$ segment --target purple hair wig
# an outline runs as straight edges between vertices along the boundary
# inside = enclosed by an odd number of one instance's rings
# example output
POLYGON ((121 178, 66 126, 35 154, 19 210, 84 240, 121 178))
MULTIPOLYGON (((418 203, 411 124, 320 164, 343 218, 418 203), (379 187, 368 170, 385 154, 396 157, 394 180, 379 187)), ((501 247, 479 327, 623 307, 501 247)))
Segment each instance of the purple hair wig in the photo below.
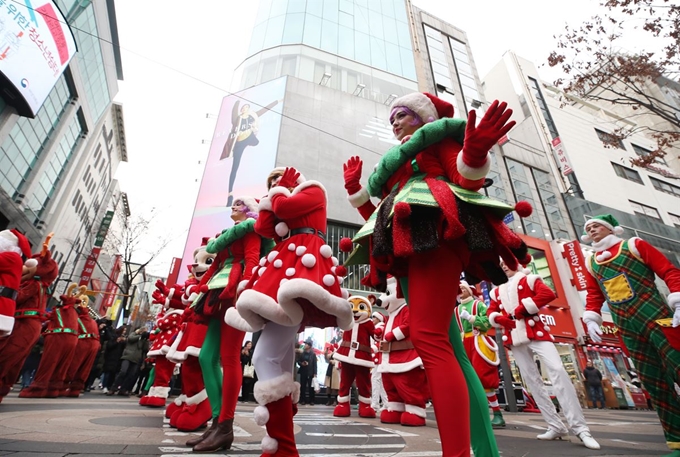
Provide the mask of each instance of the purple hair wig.
POLYGON ((390 124, 392 124, 394 120, 394 117, 399 110, 403 111, 407 114, 413 116, 413 122, 410 124, 414 126, 424 124, 424 122, 420 116, 415 112, 409 108, 405 106, 394 106, 390 114, 389 119, 390 124))

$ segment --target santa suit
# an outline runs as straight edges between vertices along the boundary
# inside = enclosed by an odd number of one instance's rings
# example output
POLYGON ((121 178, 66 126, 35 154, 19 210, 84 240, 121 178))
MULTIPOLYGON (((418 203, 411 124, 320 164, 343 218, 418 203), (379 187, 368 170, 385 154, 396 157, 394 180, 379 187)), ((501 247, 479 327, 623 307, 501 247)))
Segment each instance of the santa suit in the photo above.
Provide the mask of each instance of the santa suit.
POLYGON ((259 379, 254 388, 254 395, 259 405, 255 411, 255 422, 268 428, 262 443, 263 450, 278 457, 297 457, 298 453, 295 444, 292 419, 293 407, 299 397, 299 384, 294 382, 292 373, 295 357, 296 336, 300 328, 307 325, 323 328, 331 326, 347 329, 353 324, 351 308, 343 297, 340 285, 341 278, 335 274, 335 267, 338 263, 325 239, 327 225, 326 212, 326 191, 317 181, 305 181, 290 191, 281 185, 272 187, 259 204, 259 215, 254 230, 263 237, 274 239, 277 243, 273 250, 260 260, 250 281, 237 300, 236 307, 226 310, 225 322, 247 332, 263 329, 253 354, 253 364, 259 379))
POLYGON ((18 292, 22 274, 23 262, 21 255, 15 252, 8 251, 4 252, 0 252, 0 337, 5 337, 11 334, 14 323, 14 316, 16 304, 16 299, 18 292))
POLYGON ((79 306, 77 310, 79 315, 78 320, 78 340, 75 352, 68 369, 64 385, 64 389, 60 392, 60 396, 78 397, 84 386, 101 347, 99 339, 99 330, 98 325, 89 314, 88 308, 79 306))
POLYGON ((549 331, 549 327, 541 322, 538 311, 556 298, 555 293, 545 285, 538 275, 526 275, 518 271, 505 283, 491 291, 491 303, 487 313, 491 324, 498 327, 497 316, 527 315, 514 320, 516 327, 510 331, 503 329, 504 334, 502 338, 506 345, 510 347, 516 362, 526 383, 550 429, 559 434, 566 435, 568 431, 559 416, 543 384, 543 380, 533 359, 533 352, 538 355, 547 371, 558 400, 572 432, 577 435, 589 431, 573 385, 563 365, 553 342, 554 338, 549 331))
POLYGON ((630 353, 645 389, 649 392, 660 419, 669 449, 680 450, 680 403, 672 383, 680 383, 680 352, 671 346, 656 320, 672 318, 673 314, 655 285, 655 274, 663 280, 671 291, 667 301, 672 305, 680 301, 680 270, 672 265, 664 255, 646 241, 636 237, 624 241, 612 234, 599 243, 603 246, 586 263, 588 269, 586 309, 583 319, 602 323, 601 308, 605 300, 609 305, 613 321, 630 353))
MULTIPOLYGON (((381 401, 384 409, 387 407, 388 399, 382 381, 382 375, 378 368, 380 364, 381 357, 378 344, 374 341, 372 345, 373 357, 375 365, 371 372, 371 406, 377 413, 381 408, 381 401)), ((384 330, 384 324, 382 322, 376 325, 376 329, 384 330)))
POLYGON ((78 316, 75 308, 76 304, 76 297, 61 295, 61 301, 51 312, 46 328, 43 333, 45 342, 41 360, 31 385, 20 392, 19 397, 24 398, 39 398, 43 397, 56 398, 63 389, 67 370, 75 352, 78 341, 78 316))
POLYGON ((38 253, 32 257, 38 259, 38 265, 34 276, 21 282, 16 302, 15 320, 13 332, 8 338, 0 340, 0 400, 10 391, 20 373, 22 367, 32 348, 39 339, 42 327, 42 322, 46 318, 45 309, 48 296, 47 289, 56 278, 59 270, 48 250, 42 258, 38 253))
POLYGON ((403 425, 418 426, 425 425, 426 413, 426 403, 429 397, 426 378, 421 359, 416 351, 410 338, 410 330, 409 309, 406 303, 393 310, 390 309, 380 346, 381 361, 377 369, 382 373, 383 383, 388 399, 387 408, 381 414, 380 418, 383 423, 399 423, 403 425))
POLYGON ((337 400, 338 404, 335 409, 334 416, 349 416, 350 410, 349 404, 350 398, 350 389, 355 380, 358 391, 359 399, 359 415, 363 417, 375 417, 375 411, 370 407, 371 399, 371 380, 370 371, 374 366, 371 344, 371 340, 374 332, 374 323, 368 315, 363 322, 355 322, 351 330, 345 331, 341 342, 333 357, 341 362, 340 377, 340 384, 337 400))

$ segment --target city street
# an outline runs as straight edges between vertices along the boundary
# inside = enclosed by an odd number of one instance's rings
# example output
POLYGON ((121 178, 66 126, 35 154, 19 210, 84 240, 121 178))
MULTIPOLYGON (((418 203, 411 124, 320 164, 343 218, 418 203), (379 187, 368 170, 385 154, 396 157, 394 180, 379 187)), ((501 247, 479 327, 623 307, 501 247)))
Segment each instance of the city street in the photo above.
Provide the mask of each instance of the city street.
MULTIPOLYGON (((178 432, 168 426, 161 411, 137 406, 137 398, 107 397, 98 390, 74 399, 19 399, 14 391, 0 404, 0 456, 24 457, 105 456, 122 455, 171 457, 193 455, 183 443, 194 434, 178 432)), ((534 438, 544 427, 540 414, 522 413, 505 413, 507 428, 495 432, 503 457, 548 456, 658 456, 667 452, 658 419, 652 411, 586 410, 585 414, 594 436, 603 448, 599 451, 587 450, 577 438, 553 442, 542 442, 534 438)), ((354 416, 346 419, 333 418, 331 406, 303 406, 295 418, 297 443, 301 455, 320 457, 392 457, 435 457, 441 455, 434 416, 430 408, 427 427, 409 428, 398 426, 382 426, 378 420, 361 419, 354 416)), ((252 420, 253 403, 239 403, 235 423, 235 442, 230 451, 209 455, 260 456, 260 443, 265 431, 252 420)))

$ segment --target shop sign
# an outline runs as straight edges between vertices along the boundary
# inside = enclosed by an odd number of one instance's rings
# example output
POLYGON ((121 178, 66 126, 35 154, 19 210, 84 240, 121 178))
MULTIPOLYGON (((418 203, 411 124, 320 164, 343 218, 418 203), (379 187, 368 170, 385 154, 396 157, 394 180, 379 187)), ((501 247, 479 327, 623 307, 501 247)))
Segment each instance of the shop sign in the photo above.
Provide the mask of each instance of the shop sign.
POLYGON ((569 265, 571 271, 572 277, 571 281, 574 287, 579 291, 583 291, 587 289, 586 270, 585 261, 578 241, 571 241, 563 245, 562 257, 566 259, 569 265))

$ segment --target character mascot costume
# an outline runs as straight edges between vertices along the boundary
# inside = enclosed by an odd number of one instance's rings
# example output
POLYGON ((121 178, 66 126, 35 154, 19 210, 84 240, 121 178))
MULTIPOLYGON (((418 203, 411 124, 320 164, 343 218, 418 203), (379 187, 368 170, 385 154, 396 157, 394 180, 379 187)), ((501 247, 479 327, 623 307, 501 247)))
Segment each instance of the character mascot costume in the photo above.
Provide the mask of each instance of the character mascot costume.
POLYGON ((334 408, 333 415, 339 417, 350 417, 350 389, 353 383, 356 382, 359 400, 359 417, 372 418, 376 417, 375 411, 371 406, 371 370, 375 365, 372 354, 371 343, 374 333, 374 324, 371 318, 372 312, 371 302, 367 298, 360 296, 352 296, 348 298, 354 317, 354 323, 351 329, 344 332, 342 340, 333 358, 341 362, 340 379, 340 386, 337 399, 338 405, 334 408))
POLYGON ((31 251, 29 243, 25 236, 16 230, 0 230, 0 338, 6 337, 10 335, 13 329, 15 317, 16 300, 24 267, 23 257, 28 258, 26 268, 34 268, 36 263, 34 259, 31 259, 31 251))
POLYGON ((636 237, 625 240, 619 237, 624 232, 614 217, 608 214, 596 216, 586 222, 582 241, 591 242, 597 253, 586 260, 588 271, 586 309, 583 318, 591 338, 596 343, 601 342, 601 308, 604 301, 608 303, 613 321, 630 353, 642 383, 650 395, 661 422, 670 452, 667 457, 680 457, 680 399, 678 392, 680 381, 680 270, 672 265, 662 253, 647 242, 636 237), (655 275, 663 280, 671 291, 665 301, 655 284, 655 275))
POLYGON ((459 297, 460 303, 456 309, 455 314, 456 323, 461 333, 466 353, 484 388, 491 408, 493 412, 492 427, 496 428, 505 427, 505 424, 496 393, 500 383, 498 368, 500 362, 498 346, 493 338, 486 334, 492 327, 487 316, 487 307, 484 302, 476 298, 478 294, 476 288, 463 281, 459 284, 461 293, 459 297))
POLYGON ((19 395, 20 398, 57 398, 65 388, 64 383, 69 365, 73 358, 78 342, 78 314, 75 308, 80 302, 80 295, 85 294, 86 288, 73 283, 68 286, 66 294, 60 296, 60 302, 51 311, 46 328, 43 332, 45 342, 42 356, 34 378, 30 386, 22 390, 19 395))
POLYGON ((421 359, 415 350, 410 337, 411 332, 409 314, 409 308, 405 300, 397 296, 397 280, 390 276, 387 280, 387 290, 376 300, 376 306, 381 306, 389 313, 384 327, 376 327, 376 335, 379 345, 379 364, 377 368, 382 375, 382 383, 387 395, 387 401, 386 408, 382 410, 380 417, 381 422, 391 424, 400 424, 408 426, 424 426, 426 422, 426 404, 429 398, 426 378, 421 359))
POLYGON ((293 381, 292 371, 295 359, 296 334, 306 325, 320 328, 339 327, 344 330, 351 328, 353 321, 352 311, 340 286, 346 271, 332 254, 332 249, 326 242, 327 216, 327 197, 325 188, 317 181, 307 181, 293 168, 282 169, 278 168, 271 172, 267 179, 268 195, 261 200, 255 230, 262 237, 275 239, 276 245, 266 257, 261 258, 258 267, 238 299, 235 307, 227 310, 225 319, 228 324, 246 331, 262 331, 254 350, 253 363, 259 380, 254 387, 254 395, 259 405, 254 411, 256 424, 266 426, 267 434, 262 442, 263 454, 278 457, 298 457, 293 425, 294 404, 299 400, 299 384, 293 381))
POLYGON ((84 294, 79 296, 80 302, 77 308, 78 316, 78 341, 75 352, 68 369, 64 386, 59 396, 78 397, 85 386, 85 382, 87 379, 101 347, 99 336, 99 330, 97 322, 93 318, 89 306, 89 297, 84 294))
POLYGON ((254 230, 257 217, 257 201, 253 197, 243 196, 235 199, 231 209, 231 217, 236 225, 225 230, 215 239, 208 243, 207 252, 216 256, 209 270, 209 279, 204 289, 208 289, 196 301, 194 312, 205 316, 208 320, 208 331, 198 359, 200 364, 211 409, 212 425, 204 434, 186 442, 197 452, 211 452, 221 449, 229 449, 233 441, 233 423, 236 406, 242 382, 242 368, 240 362, 241 345, 245 336, 244 332, 228 325, 223 321, 226 310, 234 305, 239 286, 245 286, 258 264, 263 244, 261 238, 254 230))
POLYGON ((540 309, 555 299, 556 295, 537 275, 531 274, 529 269, 518 271, 502 264, 510 281, 492 290, 490 294, 491 302, 487 311, 490 323, 496 327, 503 328, 502 340, 512 351, 516 363, 548 426, 548 430, 536 437, 541 440, 549 440, 562 439, 568 432, 546 390, 540 373, 534 360, 534 353, 539 356, 543 366, 547 371, 570 428, 588 449, 600 449, 599 444, 592 436, 585 420, 575 389, 553 342, 554 338, 549 332, 550 328, 541 321, 539 315, 540 309))
MULTIPOLYGON (((52 235, 50 234, 43 244, 42 251, 32 257, 31 261, 26 261, 23 270, 16 300, 16 310, 14 314, 14 327, 11 335, 6 338, 0 338, 0 402, 5 397, 17 380, 26 359, 40 336, 48 296, 47 289, 58 276, 58 266, 52 258, 48 247, 52 235)), ((6 237, 0 235, 0 246, 6 237)), ((0 252, 4 248, 0 247, 0 252)))
MULTIPOLYGON (((503 224, 503 216, 515 209, 522 218, 532 213, 530 205, 521 201, 515 208, 488 198, 479 193, 491 164, 488 152, 515 124, 505 103, 493 102, 477 126, 475 110, 471 110, 467 121, 453 118, 453 105, 429 94, 413 93, 394 100, 389 119, 396 139, 402 142, 383 155, 369 179, 367 188, 361 187, 362 160, 354 156, 344 166, 345 187, 351 204, 368 220, 352 240, 360 245, 346 264, 370 263, 370 271, 363 283, 385 291, 387 274, 391 274, 399 280, 398 294, 408 301, 411 324, 411 339, 424 365, 440 434, 444 457, 469 456, 471 440, 475 456, 499 456, 488 414, 488 403, 482 386, 464 351, 458 330, 449 332, 458 293, 458 279, 463 271, 467 277, 499 283, 508 281, 499 265, 499 255, 513 266, 528 256, 526 244, 503 224), (382 198, 377 209, 370 200, 371 196, 382 198)), ((351 243, 344 243, 344 251, 352 249, 351 243)))

